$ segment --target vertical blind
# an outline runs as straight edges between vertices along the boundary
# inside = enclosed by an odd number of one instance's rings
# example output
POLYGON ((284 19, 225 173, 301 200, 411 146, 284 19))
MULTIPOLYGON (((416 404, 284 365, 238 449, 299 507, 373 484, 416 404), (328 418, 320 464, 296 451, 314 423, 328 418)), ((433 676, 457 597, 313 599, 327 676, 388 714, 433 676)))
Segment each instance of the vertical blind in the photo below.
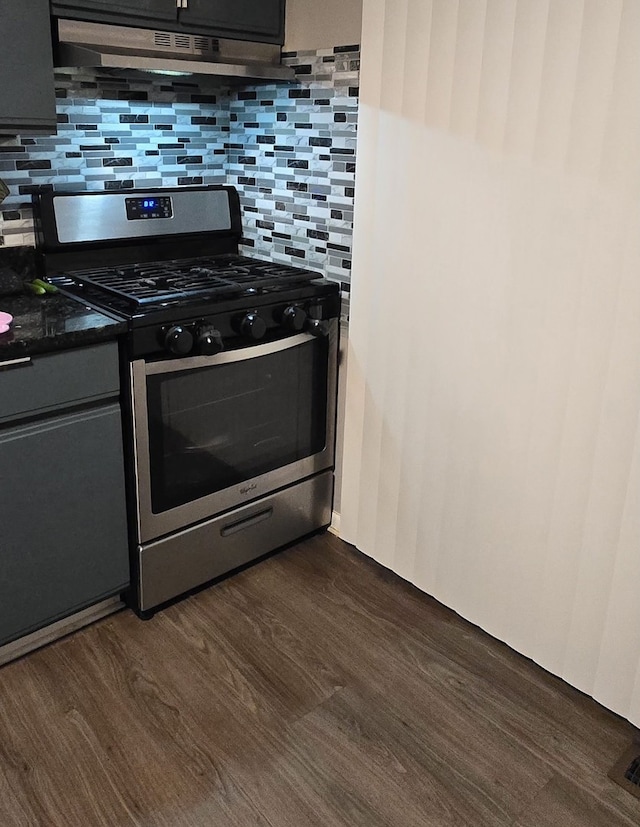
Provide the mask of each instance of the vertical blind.
POLYGON ((497 637, 619 713, 640 725, 640 28, 640 0, 364 0, 354 252, 340 533, 346 540, 497 637))

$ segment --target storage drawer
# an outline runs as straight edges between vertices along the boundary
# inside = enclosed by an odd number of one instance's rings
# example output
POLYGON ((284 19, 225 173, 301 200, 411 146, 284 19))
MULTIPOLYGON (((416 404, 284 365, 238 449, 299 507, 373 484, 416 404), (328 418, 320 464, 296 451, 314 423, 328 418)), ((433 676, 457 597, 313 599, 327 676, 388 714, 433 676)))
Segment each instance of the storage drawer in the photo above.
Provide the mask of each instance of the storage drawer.
POLYGON ((0 368, 0 422, 16 419, 46 411, 59 409, 83 402, 117 395, 119 391, 118 347, 116 341, 93 346, 33 357, 30 361, 10 363, 9 367, 0 368))
POLYGON ((184 593, 297 539, 330 523, 333 482, 333 471, 326 471, 314 477, 168 537, 138 548, 139 562, 139 597, 141 609, 147 611, 179 594, 184 593))

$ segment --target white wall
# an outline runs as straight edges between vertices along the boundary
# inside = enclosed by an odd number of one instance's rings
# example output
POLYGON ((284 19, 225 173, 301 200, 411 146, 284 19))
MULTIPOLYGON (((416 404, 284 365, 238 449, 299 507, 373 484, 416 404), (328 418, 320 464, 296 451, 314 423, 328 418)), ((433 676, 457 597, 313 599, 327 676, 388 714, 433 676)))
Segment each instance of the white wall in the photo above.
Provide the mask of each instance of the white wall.
POLYGON ((286 9, 286 18, 285 51, 314 50, 329 48, 339 45, 360 44, 362 15, 362 0, 298 0, 287 0, 286 9))
POLYGON ((640 102, 640 0, 364 0, 358 164, 341 526, 344 538, 502 640, 640 725, 640 102))

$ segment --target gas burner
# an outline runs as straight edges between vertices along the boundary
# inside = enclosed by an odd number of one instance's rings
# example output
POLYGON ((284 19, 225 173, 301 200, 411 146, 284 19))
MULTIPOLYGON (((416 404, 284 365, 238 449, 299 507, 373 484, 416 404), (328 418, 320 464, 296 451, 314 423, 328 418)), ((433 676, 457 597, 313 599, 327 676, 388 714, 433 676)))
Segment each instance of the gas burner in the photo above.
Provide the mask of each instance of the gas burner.
POLYGON ((252 295, 272 289, 302 283, 319 278, 318 274, 301 268, 276 264, 237 255, 227 254, 219 256, 143 263, 114 267, 108 267, 74 271, 72 275, 80 286, 91 285, 127 301, 133 306, 138 307, 182 299, 227 297, 235 295, 252 295))

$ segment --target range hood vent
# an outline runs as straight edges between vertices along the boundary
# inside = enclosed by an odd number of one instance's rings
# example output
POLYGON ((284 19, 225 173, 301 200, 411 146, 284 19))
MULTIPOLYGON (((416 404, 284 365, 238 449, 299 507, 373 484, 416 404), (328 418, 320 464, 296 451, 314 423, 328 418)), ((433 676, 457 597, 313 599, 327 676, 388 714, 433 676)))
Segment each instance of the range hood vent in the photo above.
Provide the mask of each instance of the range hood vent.
POLYGON ((55 65, 59 68, 85 67, 130 70, 170 75, 198 75, 215 76, 232 83, 240 83, 295 80, 295 73, 291 68, 282 66, 280 60, 280 47, 276 45, 226 39, 219 39, 206 36, 65 20, 58 20, 58 42, 54 52, 55 65))

